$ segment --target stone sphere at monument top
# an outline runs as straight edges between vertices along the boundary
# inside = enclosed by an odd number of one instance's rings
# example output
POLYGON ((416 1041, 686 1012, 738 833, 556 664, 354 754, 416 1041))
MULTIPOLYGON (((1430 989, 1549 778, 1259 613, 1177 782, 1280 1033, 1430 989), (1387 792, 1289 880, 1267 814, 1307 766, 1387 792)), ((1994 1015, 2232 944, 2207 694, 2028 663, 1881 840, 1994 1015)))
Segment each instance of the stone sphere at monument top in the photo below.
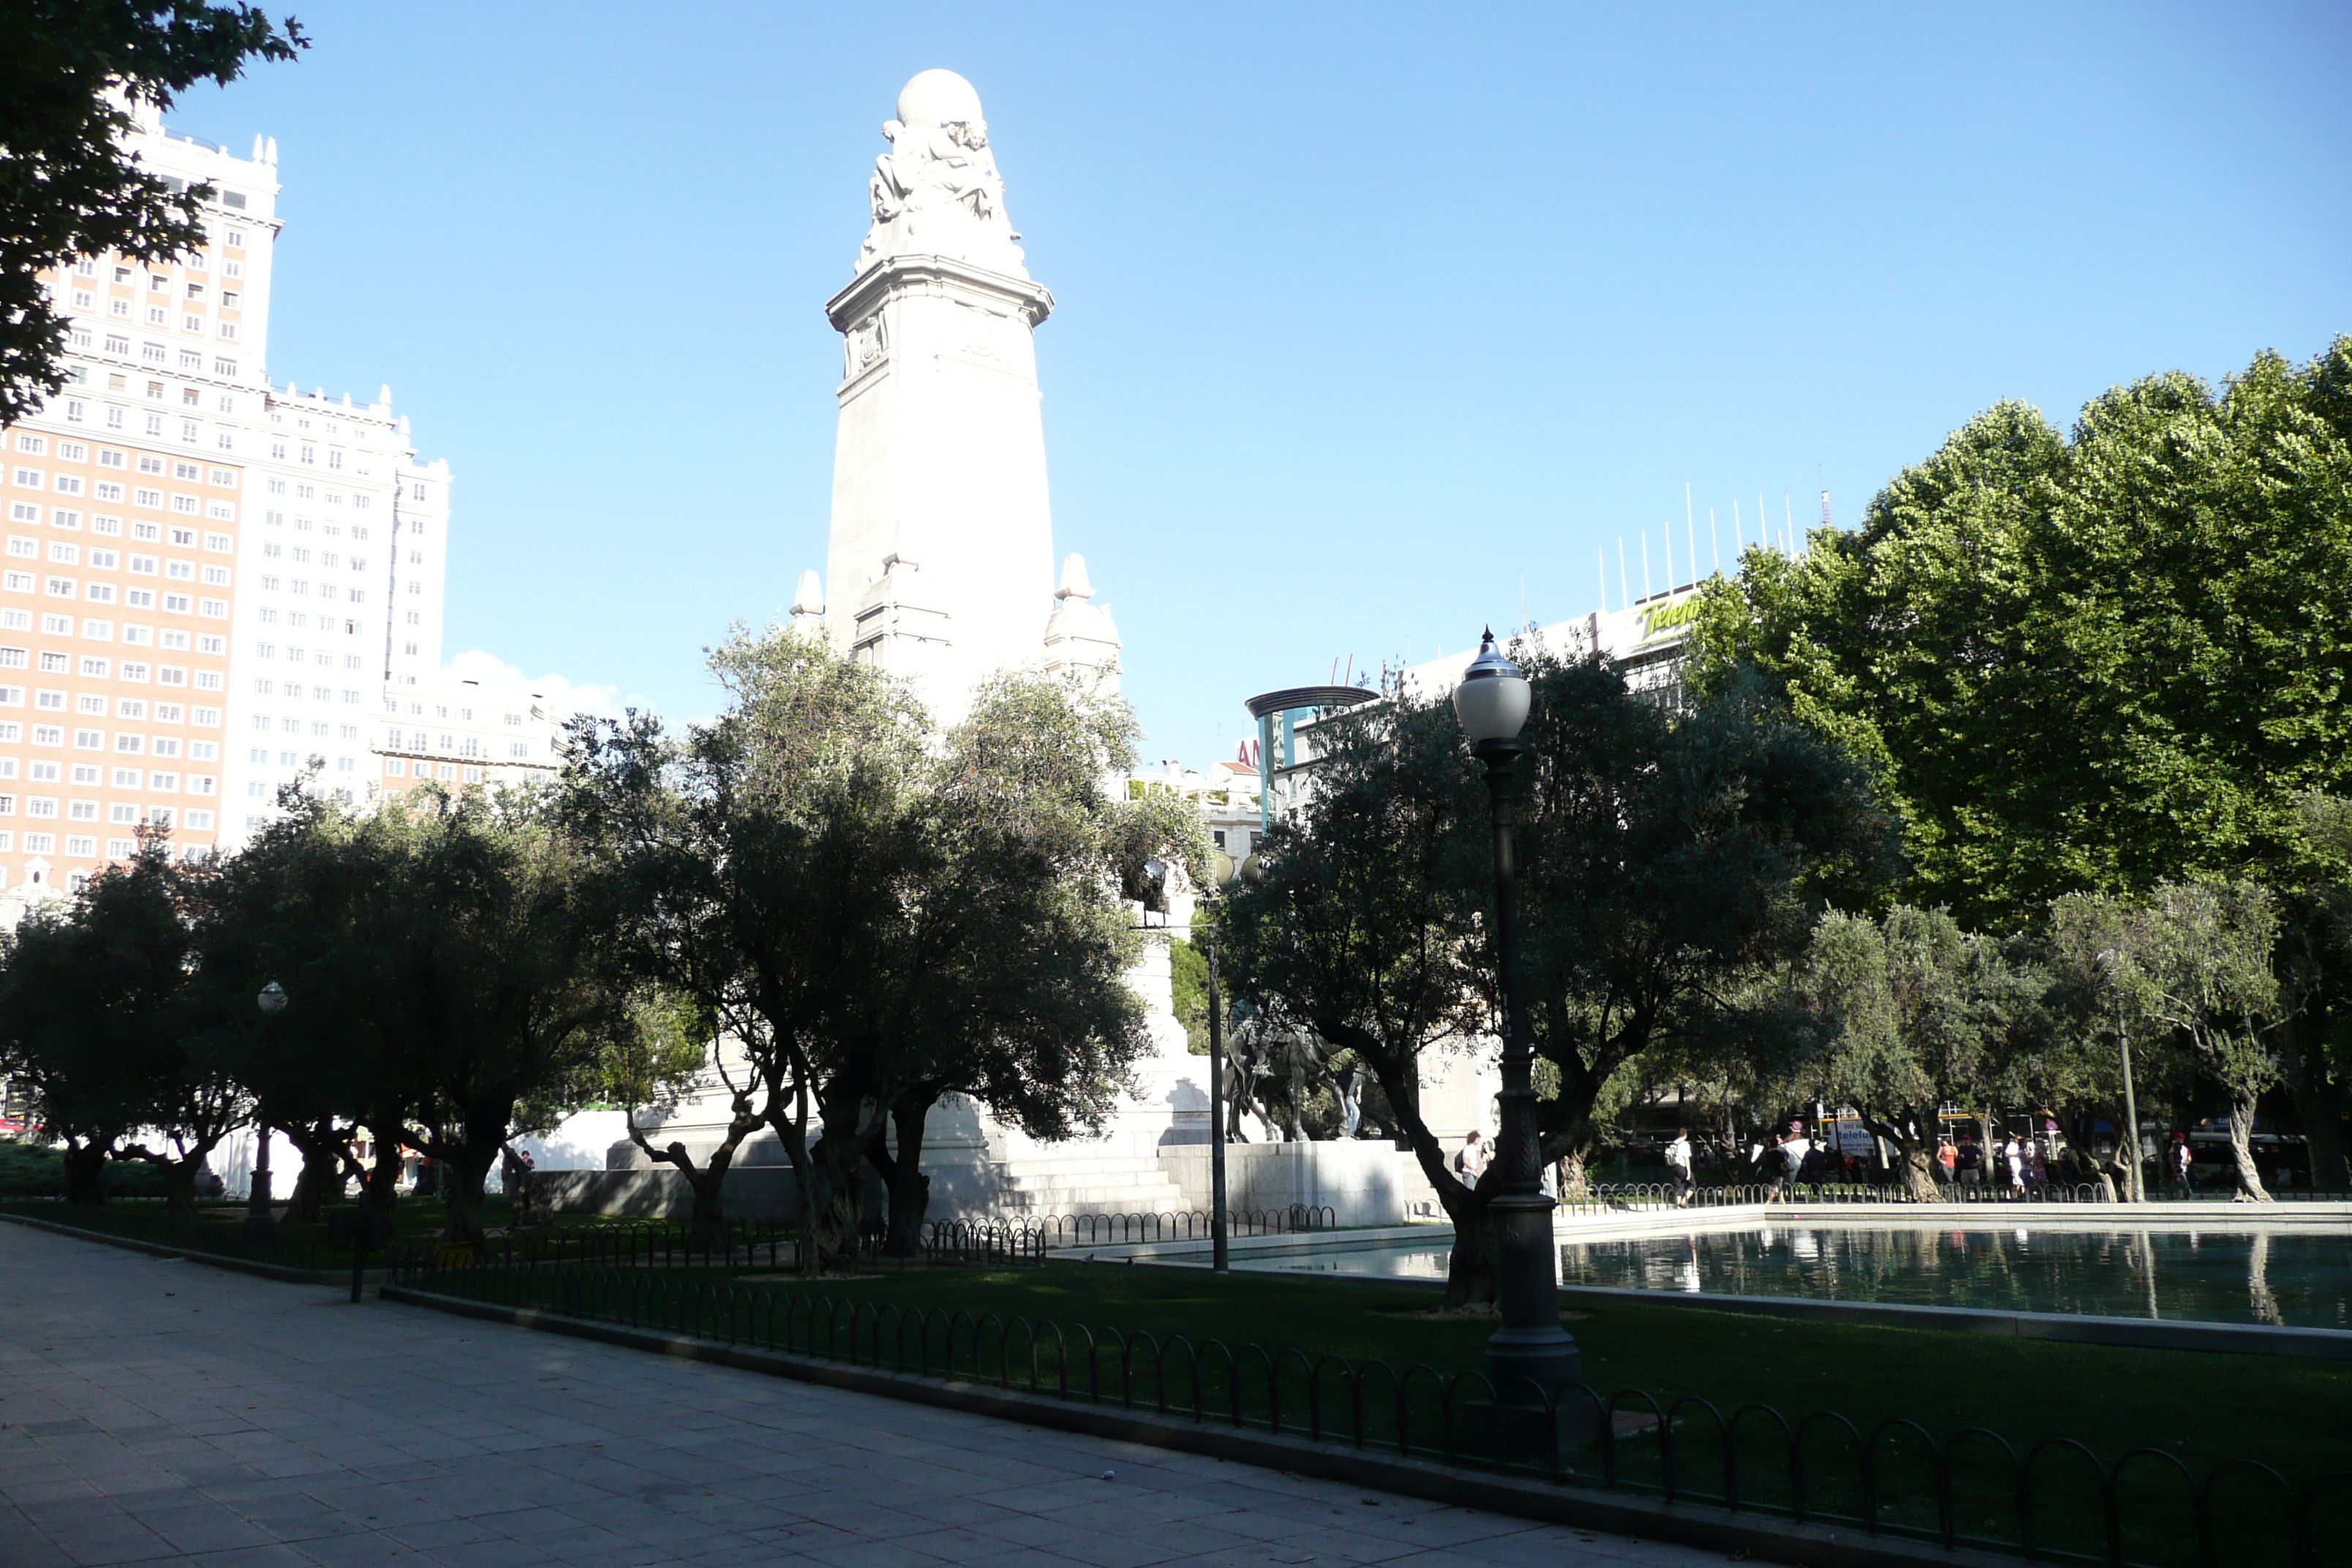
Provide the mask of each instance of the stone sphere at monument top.
POLYGON ((901 90, 897 102, 898 121, 908 125, 926 128, 982 121, 982 101, 971 83, 956 72, 943 68, 930 68, 915 75, 901 90))

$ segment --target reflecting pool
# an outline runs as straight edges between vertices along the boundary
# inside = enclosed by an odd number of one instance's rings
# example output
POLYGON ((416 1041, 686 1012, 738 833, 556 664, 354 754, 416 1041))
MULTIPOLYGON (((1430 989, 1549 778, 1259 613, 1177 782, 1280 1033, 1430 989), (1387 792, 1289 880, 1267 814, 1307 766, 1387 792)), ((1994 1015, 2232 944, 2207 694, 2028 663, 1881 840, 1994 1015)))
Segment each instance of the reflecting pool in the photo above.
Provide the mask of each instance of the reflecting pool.
MULTIPOLYGON (((1561 1283, 1685 1292, 1779 1296, 2014 1310, 2352 1330, 2352 1234, 2305 1229, 2159 1230, 1954 1227, 1773 1223, 1747 1227, 1565 1242, 1559 1247, 1561 1283)), ((1328 1247, 1234 1260, 1236 1268, 1402 1278, 1444 1278, 1451 1248, 1406 1243, 1370 1247, 1328 1247)))

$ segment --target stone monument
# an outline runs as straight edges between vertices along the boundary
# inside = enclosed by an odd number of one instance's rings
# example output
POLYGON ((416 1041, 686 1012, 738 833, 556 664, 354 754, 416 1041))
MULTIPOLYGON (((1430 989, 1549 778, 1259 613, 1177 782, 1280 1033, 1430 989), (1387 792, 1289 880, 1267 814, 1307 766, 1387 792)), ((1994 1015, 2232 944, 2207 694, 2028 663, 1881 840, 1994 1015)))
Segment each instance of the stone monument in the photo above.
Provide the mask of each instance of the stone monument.
MULTIPOLYGON (((904 679, 943 723, 961 718, 975 686, 1001 669, 1038 669, 1116 690, 1120 637, 1079 555, 1067 556, 1056 588, 1033 331, 1054 308, 1050 293, 1028 276, 976 92, 960 75, 938 68, 918 74, 902 90, 868 185, 873 217, 850 283, 824 305, 845 344, 826 574, 803 573, 791 610, 793 629, 904 679)), ((961 1096, 948 1096, 928 1118, 924 1155, 933 1217, 1151 1213, 1201 1208, 1207 1200, 1207 1058, 1192 1055, 1172 1008, 1169 940, 1190 926, 1191 895, 1177 889, 1128 982, 1145 1005, 1150 1045, 1099 1137, 1050 1146, 1028 1138, 961 1096)), ((1328 1203, 1350 1219, 1400 1217, 1416 1181, 1409 1159, 1382 1144, 1293 1145, 1255 1186, 1238 1172, 1235 1207, 1328 1203)), ((604 1171, 542 1172, 560 1205, 614 1212, 680 1212, 684 1188, 624 1138, 610 1145, 604 1171)), ((764 1131, 745 1142, 728 1181, 730 1212, 774 1218, 785 1212, 784 1151, 764 1131)), ((659 1117, 656 1142, 677 1138, 700 1155, 719 1141, 728 1104, 715 1074, 694 1095, 659 1117)), ((594 1136, 584 1120, 572 1142, 594 1136)))
POLYGON ((1032 331, 1054 309, 1051 293, 1030 278, 1004 205, 1004 191, 976 91, 955 72, 932 68, 906 84, 869 182, 872 218, 851 282, 824 305, 845 344, 824 599, 826 630, 835 648, 906 678, 937 715, 952 721, 979 681, 998 669, 1035 667, 1054 581, 1050 510, 1032 331))

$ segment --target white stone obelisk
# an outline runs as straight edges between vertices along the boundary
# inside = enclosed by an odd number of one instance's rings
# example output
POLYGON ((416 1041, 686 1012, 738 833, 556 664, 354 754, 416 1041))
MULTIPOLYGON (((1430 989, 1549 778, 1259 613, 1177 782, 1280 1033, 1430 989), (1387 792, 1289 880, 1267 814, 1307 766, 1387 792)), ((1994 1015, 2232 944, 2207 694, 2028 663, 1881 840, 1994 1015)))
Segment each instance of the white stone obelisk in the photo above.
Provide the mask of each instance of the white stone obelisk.
POLYGON ((825 595, 825 628, 835 648, 908 679, 933 713, 950 721, 961 715, 974 685, 998 669, 1035 666, 1054 586, 1050 510, 1032 331, 1053 309, 1051 293, 1030 279, 1009 220, 977 93, 960 75, 939 68, 919 73, 902 90, 870 184, 874 218, 851 283, 824 307, 845 342, 825 595))

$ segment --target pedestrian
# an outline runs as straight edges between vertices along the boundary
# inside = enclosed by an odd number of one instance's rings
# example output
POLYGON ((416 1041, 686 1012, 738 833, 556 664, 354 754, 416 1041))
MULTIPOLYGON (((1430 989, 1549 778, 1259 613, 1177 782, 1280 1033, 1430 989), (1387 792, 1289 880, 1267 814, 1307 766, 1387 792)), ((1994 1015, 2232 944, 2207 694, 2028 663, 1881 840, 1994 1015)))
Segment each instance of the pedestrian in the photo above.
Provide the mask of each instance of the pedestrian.
POLYGON ((1456 1172, 1461 1175, 1465 1185, 1475 1190, 1488 1163, 1490 1152, 1480 1131, 1474 1128, 1466 1135, 1454 1162, 1456 1172))
POLYGON ((1687 1206, 1693 1189, 1693 1150, 1686 1129, 1677 1129, 1675 1139, 1668 1146, 1665 1153, 1666 1163, 1675 1185, 1675 1205, 1678 1207, 1687 1206))
POLYGON ((1813 1145, 1804 1135, 1801 1120, 1790 1122, 1789 1133, 1780 1142, 1779 1148, 1782 1164, 1777 1184, 1784 1194, 1793 1196, 1793 1188, 1802 1171, 1806 1160, 1812 1152, 1813 1145))

